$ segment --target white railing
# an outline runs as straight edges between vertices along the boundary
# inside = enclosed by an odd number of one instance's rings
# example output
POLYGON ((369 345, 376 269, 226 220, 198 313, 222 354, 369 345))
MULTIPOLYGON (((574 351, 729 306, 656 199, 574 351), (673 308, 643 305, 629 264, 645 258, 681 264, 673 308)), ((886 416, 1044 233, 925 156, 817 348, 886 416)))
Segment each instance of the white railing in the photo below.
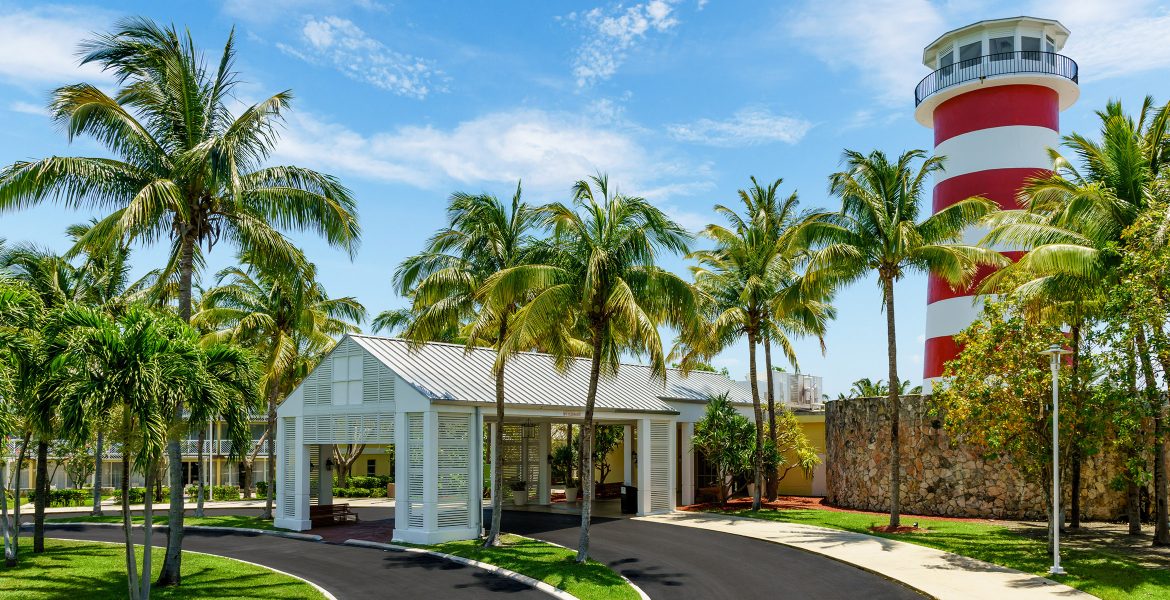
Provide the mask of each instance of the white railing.
MULTIPOLYGON (((227 440, 203 440, 203 456, 229 456, 231 449, 231 442, 227 440)), ((186 457, 199 456, 199 440, 180 440, 181 454, 186 457)), ((117 443, 107 443, 103 449, 103 457, 107 459, 121 459, 121 445, 117 443)), ((8 459, 15 459, 20 450, 21 440, 7 440, 4 456, 8 459)), ((261 445, 260 440, 254 440, 252 444, 248 449, 249 454, 259 446, 257 457, 267 457, 269 450, 270 441, 265 439, 261 445)), ((26 459, 36 459, 36 448, 35 443, 30 443, 26 453, 26 459)), ((60 458, 51 454, 50 458, 60 458)))

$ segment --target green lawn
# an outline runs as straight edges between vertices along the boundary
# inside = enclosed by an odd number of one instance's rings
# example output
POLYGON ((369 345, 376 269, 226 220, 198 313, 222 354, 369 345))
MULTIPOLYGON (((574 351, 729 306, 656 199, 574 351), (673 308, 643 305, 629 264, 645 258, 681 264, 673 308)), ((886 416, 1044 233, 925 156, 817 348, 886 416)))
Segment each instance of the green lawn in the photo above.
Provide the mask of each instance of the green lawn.
MULTIPOLYGON (((217 515, 204 517, 186 517, 184 521, 185 525, 228 527, 275 530, 272 521, 263 520, 256 517, 225 515, 217 515)), ((101 517, 89 516, 76 516, 53 519, 48 519, 49 522, 64 523, 122 523, 122 517, 118 515, 106 515, 101 517)), ((167 525, 168 515, 165 511, 153 515, 153 522, 157 525, 167 525)), ((132 517, 134 524, 143 524, 143 519, 140 515, 132 517)))
MULTIPOLYGON (((0 566, 0 597, 34 600, 71 598, 100 599, 126 598, 127 592, 124 550, 122 545, 46 539, 46 552, 33 555, 30 542, 22 547, 18 566, 10 569, 0 566)), ((180 599, 191 598, 210 599, 247 598, 320 599, 324 596, 310 585, 288 576, 226 558, 190 553, 186 553, 183 560, 183 584, 178 588, 153 588, 151 596, 158 599, 180 599)), ((155 547, 152 554, 152 565, 156 577, 163 560, 164 548, 155 547)), ((139 546, 138 555, 141 562, 142 550, 139 546)))
POLYGON ((504 546, 488 549, 482 548, 482 541, 474 540, 450 542, 426 547, 428 549, 467 558, 502 567, 544 582, 566 591, 582 600, 638 600, 639 596, 632 586, 616 573, 605 565, 592 560, 583 566, 575 562, 576 552, 540 541, 512 535, 503 535, 504 546))
MULTIPOLYGON (((725 514, 813 525, 862 533, 918 544, 1044 576, 1051 563, 1047 553, 1046 540, 1029 537, 995 524, 946 521, 914 517, 902 519, 904 526, 916 522, 929 532, 895 535, 870 532, 870 526, 886 524, 886 519, 882 516, 811 509, 762 510, 754 514, 750 510, 729 511, 725 514)), ((1152 568, 1139 564, 1135 558, 1123 552, 1100 548, 1082 549, 1064 547, 1062 551, 1062 564, 1070 575, 1056 578, 1061 582, 1104 599, 1170 599, 1170 569, 1152 568)))

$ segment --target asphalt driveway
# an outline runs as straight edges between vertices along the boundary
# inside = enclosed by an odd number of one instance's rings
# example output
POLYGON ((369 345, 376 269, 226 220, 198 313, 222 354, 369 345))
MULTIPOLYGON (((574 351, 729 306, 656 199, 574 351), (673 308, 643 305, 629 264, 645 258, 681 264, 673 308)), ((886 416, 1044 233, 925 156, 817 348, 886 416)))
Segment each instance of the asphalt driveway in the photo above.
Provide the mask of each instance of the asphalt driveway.
MULTIPOLYGON (((185 549, 242 559, 291 573, 317 583, 341 600, 379 598, 425 599, 475 599, 505 597, 520 600, 548 598, 545 594, 518 582, 495 575, 483 570, 424 555, 288 539, 269 535, 187 530, 184 542, 185 549)), ((120 528, 81 525, 57 525, 45 530, 48 537, 120 542, 124 539, 120 528)), ((165 544, 165 537, 155 533, 155 544, 165 544)))

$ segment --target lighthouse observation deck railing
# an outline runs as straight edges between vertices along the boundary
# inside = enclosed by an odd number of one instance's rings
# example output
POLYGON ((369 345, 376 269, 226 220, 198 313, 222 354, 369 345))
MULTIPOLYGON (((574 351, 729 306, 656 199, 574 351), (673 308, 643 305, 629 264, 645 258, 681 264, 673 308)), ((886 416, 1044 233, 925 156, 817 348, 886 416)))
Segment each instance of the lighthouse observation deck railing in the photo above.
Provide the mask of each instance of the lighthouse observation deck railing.
POLYGON ((1078 64, 1066 56, 1054 53, 1035 51, 1017 51, 986 55, 945 66, 935 71, 923 79, 915 88, 915 105, 917 106, 928 97, 942 90, 965 82, 1003 75, 1031 73, 1053 75, 1066 78, 1074 82, 1078 82, 1078 64))

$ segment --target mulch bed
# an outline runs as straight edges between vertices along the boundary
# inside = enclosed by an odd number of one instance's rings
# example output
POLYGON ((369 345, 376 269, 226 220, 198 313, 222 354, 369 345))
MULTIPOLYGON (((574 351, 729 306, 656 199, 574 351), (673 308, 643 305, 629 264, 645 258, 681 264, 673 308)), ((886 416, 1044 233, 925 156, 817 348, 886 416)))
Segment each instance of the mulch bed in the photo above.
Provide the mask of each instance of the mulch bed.
POLYGON ((872 526, 868 529, 876 533, 895 534, 926 533, 930 530, 912 526, 900 526, 896 528, 891 528, 888 526, 872 526))
MULTIPOLYGON (((781 510, 805 509, 822 510, 869 515, 879 518, 888 518, 888 513, 849 509, 833 506, 826 503, 822 497, 778 496, 776 500, 770 502, 765 500, 761 506, 766 509, 781 510)), ((745 497, 730 498, 725 506, 718 503, 704 503, 678 507, 678 510, 700 512, 750 510, 753 499, 745 497)), ((994 520, 975 518, 941 517, 924 515, 903 514, 902 519, 929 519, 942 521, 961 522, 994 523, 994 520)))

